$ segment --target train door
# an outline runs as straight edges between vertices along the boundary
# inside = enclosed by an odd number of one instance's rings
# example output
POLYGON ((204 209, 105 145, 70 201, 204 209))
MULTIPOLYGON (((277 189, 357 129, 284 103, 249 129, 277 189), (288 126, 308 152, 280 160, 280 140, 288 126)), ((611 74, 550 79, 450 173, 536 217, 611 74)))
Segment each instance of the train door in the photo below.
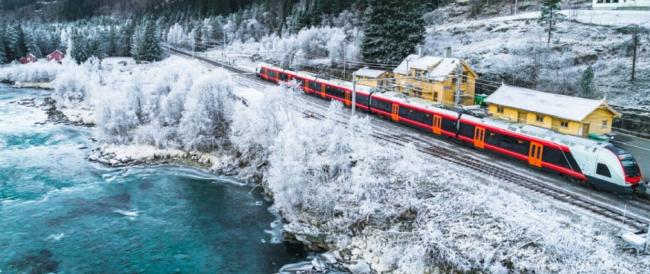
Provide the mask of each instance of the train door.
POLYGON ((485 145, 485 128, 477 127, 475 127, 474 130, 474 143, 475 147, 480 149, 484 149, 485 145))
POLYGON ((324 84, 320 84, 321 89, 320 93, 322 98, 326 98, 326 85, 324 84))
POLYGON ((347 106, 351 106, 351 93, 347 91, 344 91, 344 104, 347 106))
POLYGON ((540 144, 535 142, 531 142, 530 144, 529 155, 529 163, 530 165, 538 167, 542 167, 542 163, 543 145, 540 144))
POLYGON ((392 107, 392 113, 391 118, 394 122, 398 122, 399 120, 399 105, 397 104, 393 104, 392 107))
POLYGON ((433 123, 432 130, 434 134, 440 135, 441 133, 442 117, 438 115, 434 115, 433 118, 433 123))

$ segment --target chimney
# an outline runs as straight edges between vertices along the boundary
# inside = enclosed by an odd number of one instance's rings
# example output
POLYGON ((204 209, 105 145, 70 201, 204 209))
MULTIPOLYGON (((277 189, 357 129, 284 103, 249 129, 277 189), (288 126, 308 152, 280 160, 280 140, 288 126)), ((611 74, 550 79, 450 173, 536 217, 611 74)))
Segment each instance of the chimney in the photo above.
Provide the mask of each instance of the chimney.
POLYGON ((417 48, 418 52, 418 56, 421 57, 422 57, 422 46, 418 46, 417 48))
POLYGON ((452 51, 451 47, 446 47, 445 50, 445 57, 447 58, 451 58, 452 56, 452 51))

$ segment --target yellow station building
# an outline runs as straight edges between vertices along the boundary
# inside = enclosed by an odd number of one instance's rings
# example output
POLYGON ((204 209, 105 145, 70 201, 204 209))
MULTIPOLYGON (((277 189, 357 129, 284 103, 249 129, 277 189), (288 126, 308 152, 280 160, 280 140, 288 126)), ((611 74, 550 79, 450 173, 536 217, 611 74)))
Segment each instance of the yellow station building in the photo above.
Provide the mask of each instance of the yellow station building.
POLYGON ((382 87, 388 87, 392 81, 388 79, 392 77, 392 73, 384 70, 371 69, 367 68, 361 68, 354 73, 356 81, 357 79, 357 84, 361 85, 375 88, 382 87))
POLYGON ((408 56, 398 67, 393 70, 397 91, 409 96, 421 98, 430 101, 443 104, 449 106, 455 106, 456 80, 457 70, 459 66, 462 70, 462 75, 460 87, 461 93, 461 105, 474 105, 475 86, 477 75, 475 71, 465 62, 461 59, 429 56, 425 56, 414 54, 408 56))
POLYGON ((488 106, 488 113, 495 118, 551 129, 560 133, 586 137, 590 134, 607 134, 612 132, 612 120, 622 115, 610 107, 605 100, 595 100, 543 92, 514 86, 502 85, 499 89, 485 99, 485 102, 488 106))

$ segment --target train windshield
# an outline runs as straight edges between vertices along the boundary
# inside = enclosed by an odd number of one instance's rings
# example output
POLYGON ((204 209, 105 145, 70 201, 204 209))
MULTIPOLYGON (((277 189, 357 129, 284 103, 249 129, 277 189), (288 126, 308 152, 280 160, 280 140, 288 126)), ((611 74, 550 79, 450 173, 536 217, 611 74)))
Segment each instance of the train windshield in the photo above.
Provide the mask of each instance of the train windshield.
POLYGON ((638 164, 631 154, 626 154, 622 155, 619 155, 619 159, 620 159, 623 166, 623 168, 627 177, 629 177, 633 178, 641 176, 641 173, 640 168, 638 164))
POLYGON ((617 156, 623 167, 626 177, 631 178, 641 177, 641 171, 639 166, 637 162, 631 154, 625 150, 621 148, 609 145, 605 147, 613 152, 617 156))

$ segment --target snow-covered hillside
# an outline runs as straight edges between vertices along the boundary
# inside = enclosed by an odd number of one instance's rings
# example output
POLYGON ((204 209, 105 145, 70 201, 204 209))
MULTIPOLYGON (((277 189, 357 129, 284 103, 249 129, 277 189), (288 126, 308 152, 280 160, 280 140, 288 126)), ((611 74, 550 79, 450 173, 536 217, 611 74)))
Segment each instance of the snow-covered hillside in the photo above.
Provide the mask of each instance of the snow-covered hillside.
POLYGON ((563 10, 566 20, 560 21, 554 34, 549 48, 546 43, 546 34, 538 22, 539 12, 527 12, 510 16, 476 19, 465 19, 461 16, 450 16, 452 10, 462 13, 463 7, 451 5, 445 8, 434 11, 429 16, 436 19, 434 24, 429 27, 424 51, 433 54, 443 54, 445 47, 450 46, 455 56, 465 58, 476 68, 485 81, 479 83, 478 89, 493 90, 501 81, 552 92, 598 98, 606 97, 614 104, 629 107, 647 108, 650 104, 650 58, 645 54, 649 48, 647 35, 642 35, 637 63, 637 82, 630 82, 632 61, 630 43, 632 36, 627 27, 632 24, 636 24, 645 29, 650 29, 650 11, 617 11, 563 10), (581 87, 582 76, 588 66, 593 66, 595 91, 586 94, 581 87))

